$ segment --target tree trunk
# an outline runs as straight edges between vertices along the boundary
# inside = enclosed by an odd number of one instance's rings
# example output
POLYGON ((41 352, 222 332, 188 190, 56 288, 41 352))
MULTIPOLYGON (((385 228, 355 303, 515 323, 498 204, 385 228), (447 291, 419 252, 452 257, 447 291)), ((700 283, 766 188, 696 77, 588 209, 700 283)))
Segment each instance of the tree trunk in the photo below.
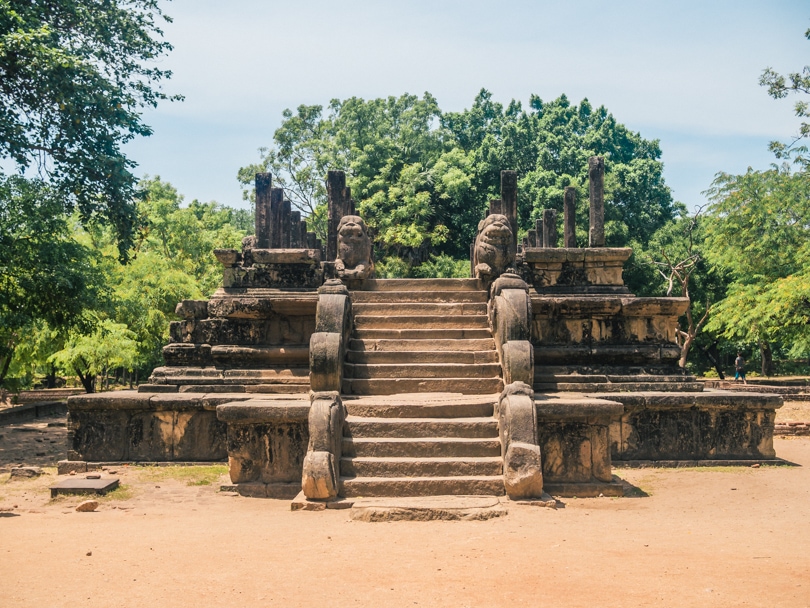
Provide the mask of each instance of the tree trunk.
POLYGON ((762 375, 769 377, 773 376, 773 357, 771 348, 768 342, 761 340, 759 344, 761 357, 761 371, 762 375))
POLYGON ((56 388, 56 371, 55 364, 51 363, 49 372, 46 376, 46 388, 51 389, 56 388))
POLYGON ((13 355, 13 351, 6 357, 5 357, 0 368, 0 386, 2 386, 9 369, 11 359, 13 355))
POLYGON ((696 347, 707 357, 714 367, 720 380, 724 380, 725 376, 717 348, 717 340, 707 349, 705 349, 696 343, 696 347))
POLYGON ((679 366, 684 369, 686 366, 688 354, 694 340, 695 336, 690 333, 683 333, 684 341, 681 347, 681 355, 679 361, 679 366))

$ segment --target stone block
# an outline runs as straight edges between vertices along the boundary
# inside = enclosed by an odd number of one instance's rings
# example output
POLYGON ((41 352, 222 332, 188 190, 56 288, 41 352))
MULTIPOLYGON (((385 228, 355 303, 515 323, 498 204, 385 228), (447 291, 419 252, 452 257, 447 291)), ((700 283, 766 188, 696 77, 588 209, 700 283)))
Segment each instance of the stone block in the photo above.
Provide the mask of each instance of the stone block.
POLYGON ((175 314, 185 319, 202 319, 208 316, 208 300, 183 300, 178 303, 175 310, 175 314))
POLYGON ((230 477, 233 483, 259 482, 263 484, 273 482, 300 483, 308 438, 307 424, 300 423, 289 423, 227 424, 227 447, 230 477))

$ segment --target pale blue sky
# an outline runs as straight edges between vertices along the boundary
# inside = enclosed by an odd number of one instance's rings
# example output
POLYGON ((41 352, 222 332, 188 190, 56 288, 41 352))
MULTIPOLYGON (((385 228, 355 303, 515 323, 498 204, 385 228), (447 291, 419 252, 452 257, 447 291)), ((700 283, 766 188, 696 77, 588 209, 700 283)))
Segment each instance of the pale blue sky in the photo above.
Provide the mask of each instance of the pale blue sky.
POLYGON ((175 72, 166 92, 184 94, 185 102, 165 104, 144 116, 156 133, 129 145, 127 151, 139 164, 137 174, 156 174, 173 183, 186 198, 242 205, 236 174, 239 167, 258 160, 257 148, 270 145, 284 109, 304 104, 326 104, 333 98, 433 93, 444 111, 467 108, 483 86, 504 104, 514 98, 526 103, 533 92, 548 101, 564 93, 575 103, 586 97, 595 105, 605 105, 617 120, 647 138, 660 138, 666 179, 676 198, 691 207, 700 203, 716 171, 744 172, 748 166, 765 169, 773 160, 766 146, 771 139, 787 140, 799 129, 790 101, 773 101, 757 83, 762 70, 769 66, 786 73, 810 63, 810 43, 802 35, 810 25, 810 4, 806 0, 598 1, 593 0, 496 2, 487 0, 341 1, 176 0, 162 4, 175 23, 166 26, 166 37, 176 48, 161 64, 175 72))

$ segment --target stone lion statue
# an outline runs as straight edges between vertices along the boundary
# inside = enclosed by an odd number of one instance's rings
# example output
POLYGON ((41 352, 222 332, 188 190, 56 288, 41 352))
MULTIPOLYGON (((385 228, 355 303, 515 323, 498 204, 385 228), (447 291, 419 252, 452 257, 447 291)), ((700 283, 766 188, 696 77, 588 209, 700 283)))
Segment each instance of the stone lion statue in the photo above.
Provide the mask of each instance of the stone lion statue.
POLYGON ((487 282, 493 281, 514 263, 516 253, 512 229, 508 218, 501 214, 491 214, 479 223, 477 236, 475 241, 473 265, 476 277, 487 282))
POLYGON ((342 218, 338 226, 337 258, 335 262, 335 269, 338 277, 348 279, 359 279, 374 278, 374 265, 372 259, 372 247, 367 228, 363 219, 355 215, 347 215, 342 218))

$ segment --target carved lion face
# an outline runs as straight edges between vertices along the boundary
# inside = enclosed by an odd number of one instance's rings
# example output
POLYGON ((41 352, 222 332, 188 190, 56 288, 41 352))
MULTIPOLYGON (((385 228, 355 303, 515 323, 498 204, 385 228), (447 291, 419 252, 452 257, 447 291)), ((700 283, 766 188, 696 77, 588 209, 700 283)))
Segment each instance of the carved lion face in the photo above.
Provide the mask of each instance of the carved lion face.
POLYGON ((352 268, 359 264, 369 262, 371 255, 371 243, 368 234, 367 228, 362 218, 354 215, 343 216, 338 226, 338 256, 344 263, 347 268, 352 268))
POLYGON ((488 264, 494 269, 501 271, 514 260, 514 245, 512 229, 507 216, 500 214, 491 214, 479 223, 479 233, 477 237, 475 247, 477 261, 488 264))

